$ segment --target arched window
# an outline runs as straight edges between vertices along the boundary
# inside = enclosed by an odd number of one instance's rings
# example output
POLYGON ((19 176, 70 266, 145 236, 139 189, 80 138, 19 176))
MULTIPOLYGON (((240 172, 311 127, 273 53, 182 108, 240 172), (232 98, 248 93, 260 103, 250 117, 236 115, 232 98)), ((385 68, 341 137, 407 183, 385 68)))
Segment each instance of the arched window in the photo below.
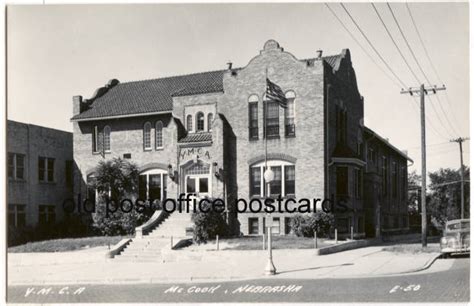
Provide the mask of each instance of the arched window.
POLYGON ((155 127, 155 144, 157 149, 162 148, 163 146, 163 125, 161 121, 157 121, 155 127))
POLYGON ((287 100, 287 107, 285 110, 285 136, 289 136, 290 137, 295 136, 295 99, 296 95, 293 91, 289 91, 287 92, 286 92, 285 96, 287 100))
POLYGON ((204 131, 204 114, 202 112, 198 112, 196 116, 196 131, 204 131))
POLYGON ((209 132, 213 130, 212 129, 213 115, 214 114, 210 113, 208 115, 208 130, 209 132))
POLYGON ((259 99, 257 95, 254 94, 249 97, 248 101, 249 113, 249 139, 258 139, 258 103, 259 99))
POLYGON ((150 122, 146 122, 144 125, 143 134, 143 141, 144 149, 147 150, 151 149, 151 124, 150 122))
POLYGON ((167 195, 167 179, 168 173, 166 170, 158 169, 150 169, 140 173, 139 177, 138 192, 139 199, 146 200, 162 200, 166 199, 167 195))
POLYGON ((110 137, 111 131, 110 126, 106 125, 104 128, 104 151, 106 152, 110 152, 111 150, 111 146, 110 137))
POLYGON ((188 115, 186 121, 186 128, 188 132, 191 132, 193 128, 192 115, 188 115))
POLYGON ((251 166, 249 175, 250 177, 250 196, 261 197, 269 196, 274 197, 280 195, 283 197, 288 196, 292 197, 295 196, 295 164, 282 160, 269 160, 266 165, 274 172, 274 178, 272 182, 270 182, 269 195, 266 194, 264 178, 265 166, 265 162, 258 163, 251 166))

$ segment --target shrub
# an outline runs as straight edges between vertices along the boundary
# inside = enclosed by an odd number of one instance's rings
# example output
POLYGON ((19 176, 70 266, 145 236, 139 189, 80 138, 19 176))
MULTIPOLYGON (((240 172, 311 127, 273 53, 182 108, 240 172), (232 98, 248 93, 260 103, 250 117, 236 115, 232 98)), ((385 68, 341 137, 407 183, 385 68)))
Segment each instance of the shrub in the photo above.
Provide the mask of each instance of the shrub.
MULTIPOLYGON (((195 212, 192 216, 192 220, 194 224, 193 231, 193 241, 198 244, 205 243, 211 239, 215 239, 216 235, 222 236, 226 236, 228 233, 228 227, 225 218, 225 213, 218 213, 211 210, 211 203, 205 202, 202 206, 204 210, 209 210, 209 212, 195 212)), ((209 199, 209 202, 212 202, 212 199, 209 199)))
MULTIPOLYGON (((109 206, 111 210, 120 205, 120 201, 124 199, 137 194, 139 172, 135 164, 120 158, 114 158, 114 159, 100 162, 96 170, 96 180, 95 187, 99 194, 98 201, 95 212, 92 214, 93 226, 100 234, 112 236, 117 235, 133 234, 135 227, 145 222, 153 214, 148 210, 139 213, 134 207, 130 212, 125 212, 119 208, 112 212, 107 213, 106 208, 106 202, 109 198, 109 192, 112 196, 109 206)), ((124 210, 128 211, 130 203, 124 203, 124 210)))
POLYGON ((291 227, 293 231, 297 236, 302 237, 314 237, 314 232, 317 231, 318 237, 328 237, 332 227, 334 226, 334 218, 333 214, 322 211, 318 211, 311 215, 298 215, 294 216, 291 223, 291 227))

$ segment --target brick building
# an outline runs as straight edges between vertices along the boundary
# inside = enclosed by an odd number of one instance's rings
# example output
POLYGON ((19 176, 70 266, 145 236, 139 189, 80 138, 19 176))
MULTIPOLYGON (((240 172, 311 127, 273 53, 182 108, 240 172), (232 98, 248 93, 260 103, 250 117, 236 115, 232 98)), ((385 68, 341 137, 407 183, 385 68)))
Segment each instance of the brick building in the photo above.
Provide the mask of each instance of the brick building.
POLYGON ((62 206, 64 200, 72 198, 73 185, 73 160, 72 133, 8 120, 7 125, 7 137, 8 215, 8 225, 17 228, 27 226, 34 227, 38 225, 55 223, 64 217, 62 206))
MULTIPOLYGON (((406 203, 400 195, 396 203, 382 196, 378 202, 369 197, 375 185, 379 184, 379 173, 373 173, 367 161, 367 146, 373 143, 380 148, 380 156, 393 156, 399 174, 395 180, 387 180, 388 185, 395 182, 399 193, 406 194, 406 166, 408 157, 366 128, 363 123, 364 101, 358 90, 349 49, 332 56, 323 56, 320 51, 315 59, 298 59, 282 49, 276 41, 268 40, 260 52, 243 68, 233 68, 231 64, 224 70, 149 80, 122 83, 114 79, 88 99, 76 95, 73 99, 74 157, 78 170, 75 179, 75 194, 79 193, 85 197, 94 197, 94 191, 88 188, 88 183, 94 180, 94 170, 99 161, 116 157, 128 158, 140 167, 140 197, 177 198, 182 192, 227 199, 230 220, 235 220, 239 231, 244 234, 260 234, 264 231, 265 213, 246 211, 237 213, 237 208, 233 204, 237 198, 250 199, 264 197, 265 137, 267 141, 268 165, 276 175, 269 187, 269 196, 300 199, 327 198, 335 202, 344 201, 349 210, 336 213, 338 227, 343 235, 352 225, 357 236, 375 233, 378 224, 374 212, 374 207, 382 206, 383 220, 387 214, 391 229, 402 229, 404 222, 391 221, 406 214, 406 203), (283 89, 288 101, 288 108, 284 109, 273 103, 265 103, 266 76, 283 89), (387 208, 393 203, 398 210, 387 208)), ((292 203, 286 212, 272 214, 272 227, 275 234, 289 233, 290 211, 298 204, 292 203)))

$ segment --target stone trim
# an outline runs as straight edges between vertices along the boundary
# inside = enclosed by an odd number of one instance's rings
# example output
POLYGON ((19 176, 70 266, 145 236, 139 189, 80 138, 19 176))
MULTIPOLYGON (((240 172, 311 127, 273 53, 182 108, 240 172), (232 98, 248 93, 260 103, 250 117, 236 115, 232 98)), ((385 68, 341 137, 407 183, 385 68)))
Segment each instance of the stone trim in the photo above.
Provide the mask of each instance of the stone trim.
MULTIPOLYGON (((267 160, 281 160, 289 162, 295 164, 297 160, 298 159, 294 157, 287 154, 281 153, 268 153, 267 156, 267 160)), ((260 155, 252 158, 248 160, 248 164, 251 165, 261 162, 265 161, 265 155, 260 155)))
POLYGON ((151 169, 156 169, 156 168, 168 171, 168 165, 162 163, 158 163, 154 162, 152 163, 148 163, 138 168, 140 173, 151 169))

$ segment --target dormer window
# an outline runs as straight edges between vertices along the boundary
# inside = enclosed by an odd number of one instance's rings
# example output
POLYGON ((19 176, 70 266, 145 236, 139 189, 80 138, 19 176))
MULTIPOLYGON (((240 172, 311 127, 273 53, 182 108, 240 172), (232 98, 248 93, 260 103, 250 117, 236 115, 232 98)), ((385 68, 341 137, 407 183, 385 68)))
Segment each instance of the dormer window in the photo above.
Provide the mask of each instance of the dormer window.
POLYGON ((202 112, 198 112, 196 116, 196 130, 197 132, 201 132, 204 131, 204 122, 205 124, 204 118, 204 114, 202 112))

